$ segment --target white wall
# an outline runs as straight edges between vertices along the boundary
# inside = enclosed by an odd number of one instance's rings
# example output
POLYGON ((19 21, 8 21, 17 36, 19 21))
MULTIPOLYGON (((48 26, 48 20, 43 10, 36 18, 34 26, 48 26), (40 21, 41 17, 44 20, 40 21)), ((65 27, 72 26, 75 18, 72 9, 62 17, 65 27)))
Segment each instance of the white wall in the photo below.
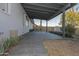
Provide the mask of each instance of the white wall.
POLYGON ((25 12, 22 6, 21 5, 21 4, 12 3, 11 5, 10 3, 10 8, 9 12, 10 10, 9 14, 5 13, 0 11, 0 32, 4 32, 4 36, 3 34, 4 37, 9 37, 10 36, 10 32, 9 32, 11 29, 18 30, 18 35, 21 35, 27 32, 29 32, 29 29, 33 28, 32 27, 32 23, 30 22, 29 21, 30 27, 27 26, 27 28, 25 24, 23 29, 23 21, 25 21, 24 16, 25 12))

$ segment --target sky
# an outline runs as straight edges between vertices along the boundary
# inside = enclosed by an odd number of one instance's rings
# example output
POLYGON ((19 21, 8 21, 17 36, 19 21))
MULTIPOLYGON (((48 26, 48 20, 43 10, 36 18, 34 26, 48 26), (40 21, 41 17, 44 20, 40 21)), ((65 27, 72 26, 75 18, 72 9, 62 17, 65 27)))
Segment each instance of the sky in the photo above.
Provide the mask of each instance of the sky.
MULTIPOLYGON (((48 26, 52 27, 55 26, 61 26, 59 24, 61 20, 61 14, 57 16, 48 21, 48 26)), ((35 24, 40 25, 40 20, 38 19, 34 19, 35 24)), ((78 11, 79 11, 79 5, 78 3, 75 7, 74 5, 74 9, 78 11)), ((42 26, 46 26, 46 21, 44 20, 42 20, 42 26)))
MULTIPOLYGON (((59 15, 58 16, 54 18, 49 20, 48 22, 48 26, 52 27, 53 26, 59 26, 60 21, 61 17, 61 14, 59 15)), ((35 23, 35 24, 40 25, 40 20, 38 19, 34 19, 35 23)), ((42 26, 46 26, 46 21, 44 20, 42 20, 42 26)))

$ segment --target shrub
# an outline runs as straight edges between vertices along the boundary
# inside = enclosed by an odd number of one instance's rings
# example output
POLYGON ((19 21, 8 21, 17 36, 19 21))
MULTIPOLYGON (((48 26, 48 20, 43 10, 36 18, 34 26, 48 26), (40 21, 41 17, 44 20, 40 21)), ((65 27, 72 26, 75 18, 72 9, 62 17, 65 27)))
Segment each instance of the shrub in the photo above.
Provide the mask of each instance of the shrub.
POLYGON ((5 52, 11 47, 15 45, 19 42, 20 38, 18 37, 13 38, 15 37, 13 37, 9 37, 11 38, 7 38, 4 42, 1 48, 0 49, 0 53, 4 53, 5 52))
POLYGON ((73 25, 69 24, 67 24, 67 26, 65 28, 66 36, 71 37, 72 37, 72 36, 75 32, 75 27, 73 25))
POLYGON ((0 54, 4 53, 4 47, 2 47, 4 46, 0 47, 0 54))

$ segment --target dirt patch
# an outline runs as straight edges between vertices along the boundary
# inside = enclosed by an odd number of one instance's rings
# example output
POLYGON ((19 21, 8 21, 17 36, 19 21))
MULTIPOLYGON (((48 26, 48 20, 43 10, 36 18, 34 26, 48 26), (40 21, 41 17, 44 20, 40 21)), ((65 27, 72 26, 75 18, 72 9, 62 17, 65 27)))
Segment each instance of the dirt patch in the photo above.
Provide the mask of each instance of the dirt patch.
POLYGON ((58 39, 60 40, 45 40, 44 42, 44 46, 48 51, 48 55, 51 56, 78 56, 79 54, 79 40, 72 40, 68 39, 70 40, 66 39, 68 40, 64 39, 66 40, 62 40, 58 39))

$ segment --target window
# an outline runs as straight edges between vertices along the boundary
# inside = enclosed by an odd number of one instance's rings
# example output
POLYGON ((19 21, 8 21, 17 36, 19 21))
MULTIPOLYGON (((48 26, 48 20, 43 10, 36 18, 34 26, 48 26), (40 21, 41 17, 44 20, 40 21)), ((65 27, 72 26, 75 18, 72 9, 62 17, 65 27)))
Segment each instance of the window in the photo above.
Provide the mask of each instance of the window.
POLYGON ((7 3, 0 3, 0 11, 5 13, 9 13, 9 4, 7 3))
POLYGON ((26 13, 25 15, 25 23, 28 28, 28 23, 26 13))
POLYGON ((29 26, 29 22, 28 18, 26 14, 24 14, 23 26, 26 25, 28 28, 29 26))

